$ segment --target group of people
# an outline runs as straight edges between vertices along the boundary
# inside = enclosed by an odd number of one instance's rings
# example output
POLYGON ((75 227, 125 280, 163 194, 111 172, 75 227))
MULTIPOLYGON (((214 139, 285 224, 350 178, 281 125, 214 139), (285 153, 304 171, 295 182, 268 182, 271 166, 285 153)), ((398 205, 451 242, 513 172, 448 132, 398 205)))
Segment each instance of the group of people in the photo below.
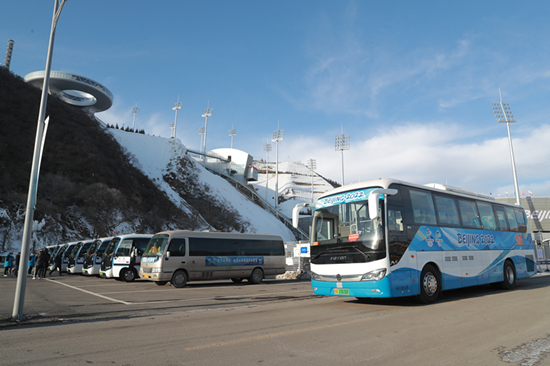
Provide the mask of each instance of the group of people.
MULTIPOLYGON (((50 258, 50 256, 45 248, 40 250, 39 250, 37 254, 33 252, 29 255, 28 270, 27 274, 33 276, 33 279, 37 279, 46 278, 46 275, 50 258)), ((19 270, 19 268, 21 253, 19 252, 14 259, 12 252, 9 252, 4 259, 4 277, 12 276, 17 277, 19 270)), ((56 270, 57 268, 57 260, 56 262, 56 270)))

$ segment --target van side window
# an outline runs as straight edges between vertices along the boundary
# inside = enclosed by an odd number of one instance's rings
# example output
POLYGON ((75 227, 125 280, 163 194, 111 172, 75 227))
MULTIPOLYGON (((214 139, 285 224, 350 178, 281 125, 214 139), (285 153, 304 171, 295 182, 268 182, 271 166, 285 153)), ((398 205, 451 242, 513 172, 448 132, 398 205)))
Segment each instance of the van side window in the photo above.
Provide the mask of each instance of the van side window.
POLYGON ((185 241, 184 237, 179 239, 172 239, 170 242, 168 251, 170 252, 170 256, 185 256, 185 241))
POLYGON ((410 189, 409 192, 412 205, 414 220, 415 224, 426 225, 436 225, 436 218, 434 206, 432 198, 431 192, 412 189, 410 189))

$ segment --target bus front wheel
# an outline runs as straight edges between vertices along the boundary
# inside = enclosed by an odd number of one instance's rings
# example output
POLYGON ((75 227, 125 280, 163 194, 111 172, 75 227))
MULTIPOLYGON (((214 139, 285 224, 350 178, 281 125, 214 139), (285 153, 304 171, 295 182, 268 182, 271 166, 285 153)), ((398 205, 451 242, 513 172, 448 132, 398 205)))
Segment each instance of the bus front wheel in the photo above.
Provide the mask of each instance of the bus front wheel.
POLYGON ((512 262, 508 260, 504 263, 503 272, 504 281, 500 283, 500 287, 503 289, 507 290, 511 290, 515 288, 516 284, 516 277, 514 265, 511 263, 512 262))
POLYGON ((187 282, 187 275, 183 270, 179 270, 174 273, 174 274, 171 280, 172 287, 173 286, 177 288, 184 288, 187 282))
POLYGON ((163 286, 167 284, 168 281, 154 281, 155 284, 159 286, 163 286))
POLYGON ((248 278, 248 282, 249 282, 253 284, 259 284, 263 279, 263 271, 259 268, 255 268, 252 272, 250 277, 248 278))
POLYGON ((136 274, 134 269, 123 269, 120 275, 121 279, 126 282, 133 282, 136 278, 137 275, 136 274))
POLYGON ((235 283, 241 283, 243 279, 241 278, 231 278, 231 281, 235 283))
POLYGON ((438 298, 440 294, 441 290, 441 281, 439 273, 433 265, 427 264, 422 271, 420 281, 420 295, 418 295, 418 300, 423 303, 427 304, 435 302, 438 298))

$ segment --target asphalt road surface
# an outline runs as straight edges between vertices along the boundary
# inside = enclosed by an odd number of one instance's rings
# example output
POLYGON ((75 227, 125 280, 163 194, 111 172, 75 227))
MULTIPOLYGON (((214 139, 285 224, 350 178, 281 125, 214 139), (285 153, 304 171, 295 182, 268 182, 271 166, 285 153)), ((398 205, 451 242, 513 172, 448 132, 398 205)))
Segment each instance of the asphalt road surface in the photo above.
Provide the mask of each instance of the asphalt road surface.
POLYGON ((550 275, 540 274, 533 278, 520 281, 514 291, 497 290, 487 286, 445 292, 440 302, 430 305, 421 305, 411 298, 360 302, 352 298, 321 297, 312 294, 310 282, 282 280, 267 280, 258 285, 234 284, 228 281, 206 282, 191 282, 186 288, 178 289, 142 281, 131 283, 79 276, 54 276, 46 280, 28 280, 25 303, 25 314, 30 318, 18 323, 8 320, 12 312, 15 289, 15 278, 0 278, 0 365, 316 365, 550 365, 550 275))

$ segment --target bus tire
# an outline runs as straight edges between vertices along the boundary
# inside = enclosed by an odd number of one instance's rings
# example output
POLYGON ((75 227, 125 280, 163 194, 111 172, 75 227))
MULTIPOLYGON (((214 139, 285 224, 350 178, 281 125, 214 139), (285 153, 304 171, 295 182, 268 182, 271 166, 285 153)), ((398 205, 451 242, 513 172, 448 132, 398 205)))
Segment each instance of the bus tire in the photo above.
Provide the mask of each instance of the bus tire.
POLYGON ((244 280, 241 278, 231 278, 231 281, 235 283, 240 283, 244 280))
POLYGON ((167 284, 169 282, 167 281, 154 281, 155 284, 159 286, 163 286, 167 284))
POLYGON ((420 282, 420 293, 416 298, 422 303, 427 304, 434 303, 438 298, 441 292, 441 278, 439 273, 436 268, 432 265, 428 264, 423 269, 421 273, 420 282))
POLYGON ((510 260, 506 260, 504 264, 503 269, 503 275, 504 281, 500 283, 500 287, 505 290, 511 290, 515 288, 516 284, 516 276, 515 269, 513 264, 510 260))
POLYGON ((137 275, 134 269, 133 269, 126 268, 121 271, 120 276, 121 280, 122 280, 126 282, 132 282, 136 279, 137 275))
POLYGON ((187 280, 187 275, 183 270, 179 270, 174 273, 170 282, 175 288, 181 288, 185 287, 186 284, 188 279, 187 280))
POLYGON ((263 273, 262 269, 258 268, 255 268, 252 272, 248 280, 251 284, 259 284, 263 279, 264 274, 263 273))

